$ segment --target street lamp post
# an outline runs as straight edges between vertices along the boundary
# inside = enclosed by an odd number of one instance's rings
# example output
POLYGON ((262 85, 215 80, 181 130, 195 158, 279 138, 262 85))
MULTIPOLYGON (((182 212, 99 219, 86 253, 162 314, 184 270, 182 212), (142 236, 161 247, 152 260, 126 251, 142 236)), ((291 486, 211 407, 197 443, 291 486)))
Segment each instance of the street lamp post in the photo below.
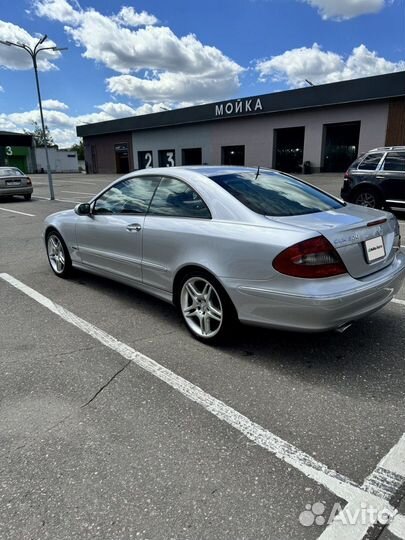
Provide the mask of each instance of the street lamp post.
POLYGON ((9 41, 4 41, 0 40, 0 44, 2 44, 10 47, 13 46, 25 50, 32 58, 35 75, 39 106, 45 153, 46 159, 50 199, 55 200, 52 176, 49 158, 48 149, 46 138, 46 133, 43 112, 39 82, 37 60, 37 55, 42 51, 49 50, 57 52, 58 51, 66 50, 66 48, 60 48, 55 46, 49 47, 42 47, 42 44, 47 40, 47 35, 44 35, 36 44, 34 48, 22 43, 16 43, 9 41))

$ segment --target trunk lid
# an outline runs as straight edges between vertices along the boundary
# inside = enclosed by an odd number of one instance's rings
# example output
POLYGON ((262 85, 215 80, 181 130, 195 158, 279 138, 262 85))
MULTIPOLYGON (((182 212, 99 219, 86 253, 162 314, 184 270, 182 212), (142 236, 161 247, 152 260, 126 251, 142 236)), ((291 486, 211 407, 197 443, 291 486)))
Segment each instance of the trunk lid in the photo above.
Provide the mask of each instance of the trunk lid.
POLYGON ((339 209, 299 216, 277 217, 268 217, 268 219, 309 230, 322 235, 334 246, 350 274, 355 278, 361 278, 378 271, 389 265, 395 256, 394 241, 396 233, 396 219, 389 213, 350 204, 339 209), (378 255, 381 243, 376 241, 370 243, 369 241, 381 237, 384 245, 385 255, 369 262, 367 258, 366 241, 370 253, 369 258, 378 255))
POLYGON ((15 175, 11 175, 9 176, 0 176, 0 188, 26 187, 28 185, 27 182, 28 179, 27 176, 15 175))

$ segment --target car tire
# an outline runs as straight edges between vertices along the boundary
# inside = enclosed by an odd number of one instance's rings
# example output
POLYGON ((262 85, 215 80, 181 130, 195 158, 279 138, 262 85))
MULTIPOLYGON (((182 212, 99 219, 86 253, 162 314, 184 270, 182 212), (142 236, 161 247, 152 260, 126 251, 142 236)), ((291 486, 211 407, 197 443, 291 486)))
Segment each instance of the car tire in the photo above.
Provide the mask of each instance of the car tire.
POLYGON ((225 341, 230 337, 230 333, 239 323, 235 308, 224 288, 211 274, 202 270, 197 270, 189 273, 183 277, 178 288, 176 303, 187 328, 194 338, 206 344, 217 344, 225 341))
POLYGON ((379 209, 383 208, 383 201, 381 197, 378 192, 372 189, 366 189, 361 190, 356 193, 353 199, 354 204, 370 208, 379 209))
POLYGON ((61 235, 55 230, 50 230, 46 235, 46 248, 48 260, 52 270, 57 277, 66 278, 70 276, 72 269, 72 262, 66 245, 61 235))
POLYGON ((24 194, 24 198, 26 201, 30 201, 32 197, 32 195, 30 194, 26 194, 25 196, 24 194))

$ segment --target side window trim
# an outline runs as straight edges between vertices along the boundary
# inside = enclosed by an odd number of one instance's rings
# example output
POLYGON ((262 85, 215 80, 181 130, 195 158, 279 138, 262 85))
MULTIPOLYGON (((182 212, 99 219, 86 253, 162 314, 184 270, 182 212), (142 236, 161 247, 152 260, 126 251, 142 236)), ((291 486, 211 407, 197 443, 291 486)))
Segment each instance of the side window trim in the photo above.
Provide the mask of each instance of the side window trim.
POLYGON ((181 178, 177 178, 174 176, 169 175, 165 175, 160 177, 160 181, 155 190, 152 197, 148 207, 146 215, 148 216, 163 217, 169 218, 194 219, 212 220, 212 214, 209 205, 205 201, 205 200, 201 195, 198 190, 191 186, 188 182, 181 178), (175 180, 181 182, 186 185, 189 189, 193 190, 200 198, 203 203, 207 209, 210 216, 206 218, 198 217, 186 216, 164 215, 157 215, 150 212, 150 208, 154 199, 155 195, 163 180, 166 179, 171 180, 175 180))

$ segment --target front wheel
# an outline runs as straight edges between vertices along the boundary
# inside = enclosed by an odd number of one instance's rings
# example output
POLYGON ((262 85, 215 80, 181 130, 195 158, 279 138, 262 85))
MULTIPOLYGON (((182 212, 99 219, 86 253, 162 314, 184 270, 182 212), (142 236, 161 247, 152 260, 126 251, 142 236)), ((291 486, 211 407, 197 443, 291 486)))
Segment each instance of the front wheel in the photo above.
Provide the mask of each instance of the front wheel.
POLYGON ((380 196, 376 192, 369 190, 363 190, 357 194, 354 200, 355 204, 370 208, 378 209, 382 209, 382 202, 380 196))
POLYGON ((229 329, 238 322, 237 319, 235 309, 226 292, 216 279, 206 273, 201 272, 197 274, 190 274, 185 277, 181 284, 178 304, 183 318, 188 329, 195 338, 208 344, 219 342, 229 335, 229 329))
POLYGON ((68 250, 64 241, 58 232, 54 231, 50 231, 47 235, 46 240, 46 245, 48 260, 52 270, 58 277, 67 278, 71 272, 72 264, 68 250))

